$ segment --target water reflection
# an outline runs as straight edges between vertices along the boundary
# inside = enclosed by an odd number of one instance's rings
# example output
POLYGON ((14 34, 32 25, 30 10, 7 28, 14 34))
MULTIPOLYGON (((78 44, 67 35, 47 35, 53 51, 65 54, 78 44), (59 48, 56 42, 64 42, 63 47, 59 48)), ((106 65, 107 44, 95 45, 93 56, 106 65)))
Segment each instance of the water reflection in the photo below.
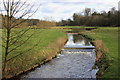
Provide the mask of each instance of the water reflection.
POLYGON ((74 46, 81 47, 85 47, 92 46, 92 44, 85 38, 79 34, 75 34, 70 33, 66 34, 68 35, 68 40, 65 46, 65 47, 69 47, 73 46, 74 48, 74 46))
MULTIPOLYGON (((42 66, 37 68, 33 71, 27 74, 21 75, 21 78, 96 78, 96 74, 98 70, 99 69, 92 69, 93 65, 95 64, 95 60, 96 56, 95 49, 67 49, 65 48, 61 50, 61 54, 59 54, 58 53, 57 58, 56 58, 42 66)), ((73 48, 80 47, 80 46, 85 47, 87 46, 87 48, 90 47, 95 47, 91 45, 89 41, 80 35, 78 34, 68 34, 68 40, 64 47, 68 47, 72 46, 73 48)))

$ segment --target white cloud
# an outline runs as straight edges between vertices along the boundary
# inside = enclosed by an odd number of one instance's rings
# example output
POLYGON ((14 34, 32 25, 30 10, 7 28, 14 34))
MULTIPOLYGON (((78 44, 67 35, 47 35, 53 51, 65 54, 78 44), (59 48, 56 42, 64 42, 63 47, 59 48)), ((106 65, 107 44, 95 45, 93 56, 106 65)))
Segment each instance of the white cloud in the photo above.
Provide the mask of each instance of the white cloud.
POLYGON ((103 10, 107 11, 111 9, 109 8, 116 7, 117 9, 117 5, 119 0, 103 0, 105 1, 97 0, 92 1, 94 0, 40 0, 40 1, 42 5, 39 10, 36 16, 36 17, 44 19, 46 17, 52 17, 53 19, 58 21, 62 19, 66 19, 72 17, 72 14, 76 12, 81 12, 86 8, 90 8, 94 9, 98 11, 103 11, 103 10))
MULTIPOLYGON (((94 9, 98 11, 103 11, 103 10, 107 11, 111 9, 110 8, 114 7, 118 8, 118 4, 119 0, 27 0, 29 2, 27 3, 33 4, 37 7, 34 8, 37 8, 40 3, 41 5, 39 9, 36 13, 32 18, 45 19, 47 18, 45 17, 51 18, 51 17, 55 20, 60 21, 58 20, 65 19, 69 18, 74 14, 72 13, 81 12, 86 8, 90 8, 94 9)), ((25 1, 25 0, 21 0, 24 1, 25 1)))

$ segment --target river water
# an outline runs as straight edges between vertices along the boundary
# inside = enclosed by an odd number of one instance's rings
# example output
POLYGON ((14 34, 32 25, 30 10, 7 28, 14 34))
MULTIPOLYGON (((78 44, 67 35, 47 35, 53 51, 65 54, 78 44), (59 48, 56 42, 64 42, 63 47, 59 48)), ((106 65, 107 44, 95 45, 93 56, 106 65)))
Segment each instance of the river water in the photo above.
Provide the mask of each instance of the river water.
POLYGON ((45 64, 40 67, 37 68, 33 71, 32 71, 27 74, 25 74, 21 75, 21 78, 96 78, 96 71, 97 73, 98 69, 92 69, 92 68, 95 63, 96 54, 95 51, 94 46, 92 46, 90 42, 85 38, 78 34, 73 34, 69 33, 68 36, 68 40, 63 49, 62 49, 60 54, 58 54, 56 58, 45 64), (75 48, 73 47, 78 46, 75 48))

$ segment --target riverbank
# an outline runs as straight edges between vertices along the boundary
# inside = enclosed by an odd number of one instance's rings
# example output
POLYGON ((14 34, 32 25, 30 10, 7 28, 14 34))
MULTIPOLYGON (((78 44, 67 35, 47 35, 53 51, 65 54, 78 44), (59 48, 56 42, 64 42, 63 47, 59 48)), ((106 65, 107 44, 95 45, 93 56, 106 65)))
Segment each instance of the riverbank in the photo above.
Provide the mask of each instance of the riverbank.
MULTIPOLYGON (((18 57, 14 59, 9 62, 7 68, 8 72, 5 77, 9 77, 17 75, 21 73, 23 73, 31 69, 33 69, 38 66, 39 66, 44 63, 52 59, 59 51, 64 44, 66 40, 66 36, 64 32, 68 30, 60 29, 38 29, 34 31, 36 31, 36 35, 34 35, 32 39, 29 42, 29 44, 27 44, 23 47, 20 49, 25 49, 30 47, 28 46, 34 45, 40 38, 41 40, 40 44, 37 45, 36 48, 32 49, 30 52, 23 54, 18 57), (59 45, 61 46, 58 46, 59 45)), ((95 64, 98 65, 100 69, 97 75, 98 78, 118 78, 118 44, 118 28, 109 27, 107 28, 99 28, 91 31, 87 31, 80 33, 85 35, 90 39, 91 39, 97 48, 97 54, 100 54, 97 56, 97 60, 101 60, 95 64), (106 54, 104 55, 103 55, 102 59, 98 59, 101 58, 102 53, 106 54)), ((11 53, 11 55, 9 57, 13 55, 11 53)), ((70 29, 69 29, 70 31, 72 30, 70 29)), ((31 30, 30 34, 32 32, 31 30)), ((14 52, 13 54, 15 54, 14 52)))
MULTIPOLYGON (((39 66, 44 63, 50 60, 57 55, 57 54, 61 49, 64 45, 67 39, 66 40, 66 36, 61 30, 57 29, 37 29, 36 31, 35 29, 35 34, 30 39, 27 43, 20 48, 21 50, 25 50, 29 48, 34 45, 40 40, 40 43, 28 52, 25 53, 11 60, 7 63, 7 71, 5 75, 2 76, 5 78, 10 78, 14 76, 16 76, 20 74, 35 68, 35 67, 39 66)), ((14 55, 18 53, 13 52, 15 53, 12 53, 12 54, 8 56, 8 60, 11 57, 16 56, 14 55)), ((29 34, 33 32, 34 32, 34 28, 27 33, 29 34)))
POLYGON ((30 78, 28 79, 33 78, 96 78, 96 71, 97 73, 98 69, 92 69, 93 65, 95 64, 95 60, 96 56, 95 50, 88 40, 79 34, 67 33, 68 39, 64 47, 60 53, 62 54, 58 54, 55 59, 52 60, 39 67, 38 67, 34 70, 20 76, 19 79, 26 78, 30 78), (65 46, 74 46, 70 49, 71 48, 66 48, 65 46), (79 49, 73 49, 78 46, 79 46, 79 49), (84 49, 81 49, 80 46, 83 47, 84 47, 84 49), (85 48, 87 46, 89 46, 89 48, 85 48), (93 48, 90 48, 91 47, 93 48))
POLYGON ((118 75, 118 33, 119 31, 117 27, 116 28, 112 27, 108 28, 110 27, 102 27, 104 28, 99 28, 91 31, 83 32, 83 34, 88 36, 88 37, 92 39, 96 45, 97 47, 97 54, 99 54, 98 57, 100 57, 102 55, 102 57, 100 60, 101 61, 99 61, 95 64, 98 65, 100 69, 97 76, 99 78, 116 78, 120 77, 118 75), (104 53, 103 56, 101 53, 101 52, 104 53), (98 47, 101 46, 100 48, 98 47), (103 46, 105 47, 102 47, 103 46))

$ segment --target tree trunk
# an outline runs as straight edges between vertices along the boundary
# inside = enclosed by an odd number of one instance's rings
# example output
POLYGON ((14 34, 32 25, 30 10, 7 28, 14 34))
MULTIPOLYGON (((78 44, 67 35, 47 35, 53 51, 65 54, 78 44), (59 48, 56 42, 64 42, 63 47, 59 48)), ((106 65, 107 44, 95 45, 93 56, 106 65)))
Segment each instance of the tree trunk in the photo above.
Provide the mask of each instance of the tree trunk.
MULTIPOLYGON (((6 45, 5 52, 4 61, 3 65, 4 63, 3 70, 3 76, 6 72, 7 59, 8 52, 9 44, 10 33, 10 29, 7 29, 7 36, 6 45)), ((9 27, 9 22, 8 25, 9 27)))
POLYGON ((2 70, 3 76, 4 76, 6 72, 6 68, 7 62, 7 58, 5 57, 3 65, 3 72, 2 70))

